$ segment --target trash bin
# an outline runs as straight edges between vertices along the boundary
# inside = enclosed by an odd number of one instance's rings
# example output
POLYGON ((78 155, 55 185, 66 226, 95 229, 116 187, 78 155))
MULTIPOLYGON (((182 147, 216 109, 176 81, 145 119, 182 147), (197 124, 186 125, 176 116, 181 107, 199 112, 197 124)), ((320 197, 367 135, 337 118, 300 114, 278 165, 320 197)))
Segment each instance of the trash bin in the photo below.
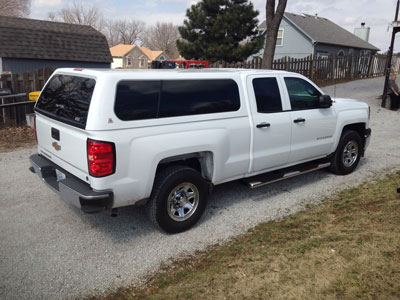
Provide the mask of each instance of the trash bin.
POLYGON ((24 115, 26 116, 26 120, 27 126, 32 127, 30 128, 34 128, 34 123, 35 113, 31 113, 24 115))

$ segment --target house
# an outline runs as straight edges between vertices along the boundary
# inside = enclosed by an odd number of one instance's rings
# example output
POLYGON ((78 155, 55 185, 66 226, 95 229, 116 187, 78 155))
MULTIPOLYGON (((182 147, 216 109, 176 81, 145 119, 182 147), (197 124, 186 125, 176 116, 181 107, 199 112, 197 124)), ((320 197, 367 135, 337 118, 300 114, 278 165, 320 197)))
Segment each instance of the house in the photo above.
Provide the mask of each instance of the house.
MULTIPOLYGON (((311 55, 319 57, 325 57, 331 55, 348 55, 373 54, 380 50, 376 47, 346 30, 338 25, 327 19, 316 15, 314 16, 305 14, 299 15, 291 13, 284 13, 279 29, 274 59, 279 59, 284 57, 301 58, 311 55)), ((265 21, 259 25, 259 30, 266 31, 266 23, 265 21)), ((252 57, 262 57, 264 50, 263 48, 259 53, 252 57)), ((366 39, 369 37, 369 28, 365 27, 368 32, 366 39)))
POLYGON ((118 45, 111 47, 110 49, 113 60, 112 66, 110 67, 114 69, 119 68, 147 69, 151 68, 152 61, 162 61, 169 60, 168 55, 163 51, 154 51, 144 47, 133 45, 118 44, 118 45))
POLYGON ((112 61, 112 59, 105 36, 90 26, 63 23, 14 17, 0 16, 0 74, 4 72, 19 73, 31 71, 48 66, 59 68, 60 67, 109 68, 112 61))

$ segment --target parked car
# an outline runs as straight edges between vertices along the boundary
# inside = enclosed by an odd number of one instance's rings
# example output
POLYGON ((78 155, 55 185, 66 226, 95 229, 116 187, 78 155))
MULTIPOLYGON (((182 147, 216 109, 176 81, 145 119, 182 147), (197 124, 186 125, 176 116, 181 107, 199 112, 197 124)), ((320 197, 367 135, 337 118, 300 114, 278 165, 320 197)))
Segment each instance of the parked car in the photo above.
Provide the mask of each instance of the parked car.
POLYGON ((204 210, 213 186, 226 182, 240 179, 252 188, 322 168, 330 168, 333 173, 343 175, 349 174, 356 168, 368 145, 371 132, 369 125, 369 106, 362 102, 346 99, 332 99, 312 82, 299 74, 280 71, 227 69, 122 71, 118 70, 58 69, 47 82, 35 107, 38 154, 31 156, 32 171, 67 202, 89 213, 131 205, 146 205, 150 219, 165 231, 175 233, 189 229, 198 221, 204 210))

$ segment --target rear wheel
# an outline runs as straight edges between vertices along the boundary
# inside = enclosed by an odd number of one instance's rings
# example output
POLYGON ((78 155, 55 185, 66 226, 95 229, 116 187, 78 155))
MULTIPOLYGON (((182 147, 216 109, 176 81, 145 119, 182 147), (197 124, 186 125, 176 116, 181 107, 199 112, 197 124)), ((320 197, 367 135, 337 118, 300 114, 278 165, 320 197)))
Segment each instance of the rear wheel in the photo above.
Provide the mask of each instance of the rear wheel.
POLYGON ((345 175, 351 173, 357 166, 359 162, 361 154, 362 145, 362 141, 360 136, 356 131, 345 130, 342 135, 337 148, 331 159, 331 165, 330 170, 335 174, 341 175, 345 175))
POLYGON ((190 228, 197 223, 205 209, 207 200, 207 183, 197 171, 191 168, 184 166, 173 166, 162 170, 156 177, 151 196, 147 205, 147 209, 150 219, 163 230, 169 233, 176 233, 184 231, 190 228))

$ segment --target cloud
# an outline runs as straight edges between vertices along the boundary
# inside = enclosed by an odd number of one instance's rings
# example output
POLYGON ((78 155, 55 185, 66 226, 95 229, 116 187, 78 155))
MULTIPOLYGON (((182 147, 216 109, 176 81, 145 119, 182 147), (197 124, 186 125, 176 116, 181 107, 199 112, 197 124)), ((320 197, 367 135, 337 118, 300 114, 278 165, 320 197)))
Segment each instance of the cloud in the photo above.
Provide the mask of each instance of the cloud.
POLYGON ((346 17, 344 20, 344 24, 347 25, 355 25, 357 18, 353 17, 346 17))
POLYGON ((156 13, 151 15, 151 18, 143 18, 139 17, 138 19, 139 19, 145 22, 149 25, 153 25, 157 23, 158 22, 167 22, 167 23, 171 22, 175 25, 182 25, 185 17, 185 12, 181 12, 183 13, 156 13))
POLYGON ((35 0, 33 3, 32 7, 35 8, 52 8, 61 6, 62 2, 61 0, 35 0))

